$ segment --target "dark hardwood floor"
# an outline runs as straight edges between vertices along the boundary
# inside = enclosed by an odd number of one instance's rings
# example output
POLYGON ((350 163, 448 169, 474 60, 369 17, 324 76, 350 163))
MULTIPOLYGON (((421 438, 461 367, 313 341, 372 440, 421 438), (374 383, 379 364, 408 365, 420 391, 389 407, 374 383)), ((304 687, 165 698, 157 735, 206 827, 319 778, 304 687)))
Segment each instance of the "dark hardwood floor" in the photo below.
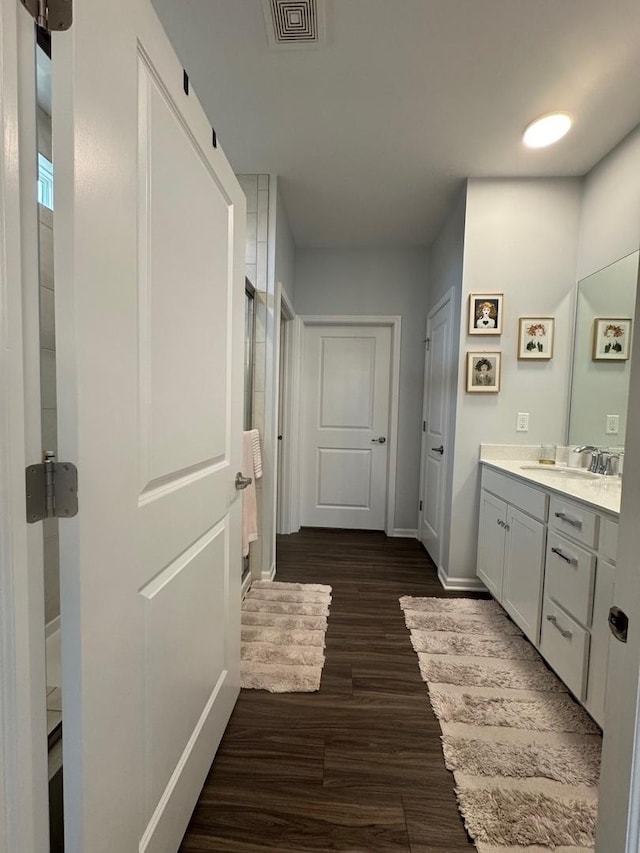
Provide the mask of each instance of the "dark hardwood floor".
POLYGON ((414 853, 471 853, 475 848, 467 836, 456 806, 452 775, 445 768, 441 751, 439 725, 431 709, 397 599, 402 595, 445 596, 431 561, 417 540, 387 539, 382 533, 303 529, 299 534, 278 538, 278 580, 326 583, 334 588, 328 625, 326 659, 319 693, 273 695, 260 691, 242 691, 181 847, 182 853, 277 851, 293 853, 300 851, 393 851, 414 853))

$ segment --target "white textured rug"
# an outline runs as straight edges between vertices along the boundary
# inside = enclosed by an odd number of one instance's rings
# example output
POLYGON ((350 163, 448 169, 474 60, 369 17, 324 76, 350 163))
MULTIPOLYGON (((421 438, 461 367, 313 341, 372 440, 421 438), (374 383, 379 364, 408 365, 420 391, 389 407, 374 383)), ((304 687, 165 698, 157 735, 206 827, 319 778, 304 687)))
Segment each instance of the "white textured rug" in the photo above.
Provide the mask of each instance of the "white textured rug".
POLYGON ((325 585, 259 581, 254 581, 242 604, 241 625, 241 687, 266 690, 270 692, 312 692, 319 690, 324 659, 325 637, 331 599, 331 587, 325 585))
POLYGON ((480 853, 585 853, 594 849, 601 747, 600 731, 582 707, 572 698, 560 680, 546 666, 536 651, 494 600, 415 598, 407 596, 399 599, 423 679, 427 683, 431 704, 440 722, 445 763, 454 776, 459 807, 468 831, 480 853))

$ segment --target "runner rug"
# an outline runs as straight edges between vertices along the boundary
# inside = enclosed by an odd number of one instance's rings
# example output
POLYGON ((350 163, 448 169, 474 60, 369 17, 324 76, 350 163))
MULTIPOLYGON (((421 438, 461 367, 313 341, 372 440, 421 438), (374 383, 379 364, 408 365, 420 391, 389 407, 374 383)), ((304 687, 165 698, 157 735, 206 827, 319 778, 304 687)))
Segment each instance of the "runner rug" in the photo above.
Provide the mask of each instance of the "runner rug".
POLYGON ((327 621, 331 599, 331 587, 325 585, 259 581, 254 581, 242 604, 241 625, 241 686, 245 688, 266 690, 270 692, 312 692, 319 690, 325 658, 324 652, 327 621))
POLYGON ((399 599, 423 679, 427 683, 431 705, 440 722, 445 763, 454 776, 457 799, 467 831, 481 853, 585 853, 594 849, 601 746, 600 730, 548 667, 496 601, 406 597, 399 599))

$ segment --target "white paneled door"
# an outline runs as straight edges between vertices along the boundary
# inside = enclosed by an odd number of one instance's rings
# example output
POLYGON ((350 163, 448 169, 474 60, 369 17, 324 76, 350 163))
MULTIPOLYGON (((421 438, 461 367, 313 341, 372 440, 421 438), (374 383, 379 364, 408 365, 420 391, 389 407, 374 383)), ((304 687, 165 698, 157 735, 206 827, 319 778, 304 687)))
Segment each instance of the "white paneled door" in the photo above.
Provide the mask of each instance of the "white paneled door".
POLYGON ((238 694, 241 500, 234 484, 241 467, 245 198, 148 0, 85 0, 75 4, 73 28, 53 37, 56 290, 60 456, 78 465, 80 510, 76 519, 61 522, 62 661, 66 846, 67 853, 168 853, 177 849, 238 694))
POLYGON ((452 322, 452 299, 449 294, 431 313, 427 319, 423 419, 422 463, 420 498, 421 502, 419 517, 419 537, 438 568, 441 568, 441 556, 444 527, 444 514, 447 462, 450 457, 448 442, 449 409, 451 404, 452 363, 451 352, 452 322))
POLYGON ((385 529, 390 405, 391 354, 391 328, 387 326, 310 325, 305 327, 304 341, 302 442, 303 452, 303 525, 340 528, 385 529))

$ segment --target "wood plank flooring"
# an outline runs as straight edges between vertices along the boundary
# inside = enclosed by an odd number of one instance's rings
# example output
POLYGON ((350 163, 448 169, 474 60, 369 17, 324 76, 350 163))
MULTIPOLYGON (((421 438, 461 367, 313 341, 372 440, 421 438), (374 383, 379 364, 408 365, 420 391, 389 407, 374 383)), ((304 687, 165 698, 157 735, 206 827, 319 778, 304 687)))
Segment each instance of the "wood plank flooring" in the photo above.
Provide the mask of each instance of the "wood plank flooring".
POLYGON ((276 851, 291 853, 306 851, 349 851, 353 853, 471 853, 475 848, 464 830, 453 791, 453 778, 443 765, 439 725, 431 709, 397 599, 402 595, 445 596, 431 561, 417 540, 388 539, 382 533, 305 529, 298 534, 278 538, 278 581, 328 583, 334 588, 328 625, 326 659, 319 693, 272 695, 261 691, 242 691, 180 849, 183 853, 276 851))

